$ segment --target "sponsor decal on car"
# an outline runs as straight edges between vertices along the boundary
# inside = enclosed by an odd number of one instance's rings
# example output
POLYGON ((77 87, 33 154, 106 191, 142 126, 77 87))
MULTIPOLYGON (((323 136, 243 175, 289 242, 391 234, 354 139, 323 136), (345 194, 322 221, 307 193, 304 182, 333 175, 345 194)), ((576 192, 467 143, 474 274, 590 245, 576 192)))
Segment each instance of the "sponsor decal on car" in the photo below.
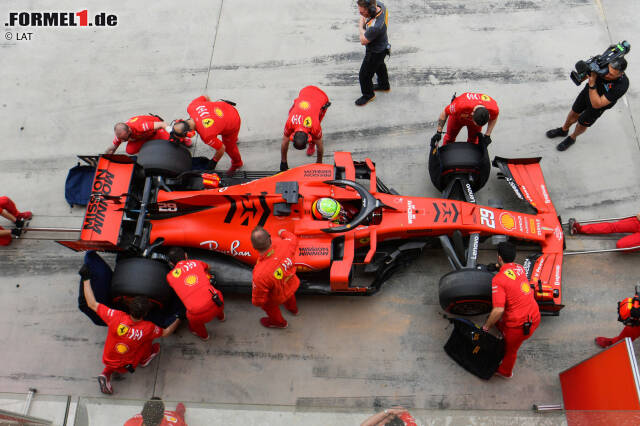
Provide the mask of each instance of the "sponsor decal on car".
POLYGON ((412 224, 414 219, 415 219, 414 209, 415 207, 411 200, 408 200, 407 205, 407 211, 408 223, 411 224, 412 224))
POLYGON ((509 213, 505 212, 502 212, 499 217, 500 223, 505 230, 510 231, 514 229, 515 227, 515 220, 513 216, 509 213))
POLYGON ((558 286, 560 285, 561 277, 561 265, 557 264, 555 267, 554 282, 554 286, 558 286))
POLYGON ((505 179, 509 185, 510 186, 511 186, 515 193, 518 198, 522 200, 523 198, 522 194, 519 188, 513 179, 507 176, 505 176, 505 179))
POLYGON ((545 185, 541 183, 540 187, 542 194, 544 198, 545 204, 551 204, 551 201, 549 196, 545 185))
POLYGON ((96 172, 96 176, 93 184, 91 197, 88 205, 83 227, 83 229, 88 229, 93 231, 98 234, 101 234, 106 216, 107 206, 107 202, 103 195, 110 195, 111 193, 115 175, 105 169, 98 169, 96 172))
POLYGON ((309 170, 304 170, 304 174, 303 172, 304 177, 331 177, 332 175, 332 170, 328 169, 311 169, 309 170))
POLYGON ((299 247, 298 250, 298 255, 301 256, 328 256, 329 254, 329 248, 327 247, 299 247))
POLYGON ((225 250, 219 249, 219 243, 214 240, 208 240, 200 243, 200 246, 209 246, 207 247, 209 250, 216 251, 233 256, 250 257, 251 255, 250 251, 244 250, 237 250, 240 246, 240 240, 235 240, 232 242, 229 250, 225 250))
POLYGON ((467 182, 465 186, 469 197, 469 201, 473 203, 477 202, 476 201, 475 197, 470 184, 468 183, 467 182))
POLYGON ((557 226, 554 230, 554 234, 557 240, 560 241, 562 240, 563 235, 562 230, 560 226, 557 226))

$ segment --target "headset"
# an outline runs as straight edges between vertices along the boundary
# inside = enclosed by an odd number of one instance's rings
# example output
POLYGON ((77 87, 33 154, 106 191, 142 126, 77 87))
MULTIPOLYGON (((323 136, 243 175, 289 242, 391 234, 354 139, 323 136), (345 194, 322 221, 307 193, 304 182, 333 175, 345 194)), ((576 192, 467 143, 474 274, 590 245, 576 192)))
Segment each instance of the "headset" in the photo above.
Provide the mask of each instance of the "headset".
POLYGON ((363 0, 364 3, 370 18, 371 19, 375 18, 375 17, 377 13, 377 9, 376 0, 363 0))
POLYGON ((170 136, 170 140, 172 140, 176 141, 183 138, 187 137, 187 135, 190 129, 188 124, 187 124, 186 120, 180 119, 176 119, 171 122, 169 126, 165 129, 169 134, 170 136), (185 132, 183 133, 177 133, 175 130, 175 125, 180 123, 184 123, 186 128, 185 132))

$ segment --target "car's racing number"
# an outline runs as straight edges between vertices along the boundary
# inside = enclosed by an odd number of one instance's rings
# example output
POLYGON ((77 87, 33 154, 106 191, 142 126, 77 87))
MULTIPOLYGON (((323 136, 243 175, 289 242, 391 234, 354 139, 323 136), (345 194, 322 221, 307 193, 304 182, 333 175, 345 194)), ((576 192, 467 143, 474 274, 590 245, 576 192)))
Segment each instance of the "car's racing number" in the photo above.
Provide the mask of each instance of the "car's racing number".
POLYGON ((177 212, 178 210, 177 205, 176 203, 166 202, 160 202, 156 205, 158 205, 158 211, 161 212, 177 212))
POLYGON ((480 208, 480 220, 481 224, 489 227, 493 229, 495 229, 495 218, 494 214, 491 210, 483 209, 485 208, 480 208))

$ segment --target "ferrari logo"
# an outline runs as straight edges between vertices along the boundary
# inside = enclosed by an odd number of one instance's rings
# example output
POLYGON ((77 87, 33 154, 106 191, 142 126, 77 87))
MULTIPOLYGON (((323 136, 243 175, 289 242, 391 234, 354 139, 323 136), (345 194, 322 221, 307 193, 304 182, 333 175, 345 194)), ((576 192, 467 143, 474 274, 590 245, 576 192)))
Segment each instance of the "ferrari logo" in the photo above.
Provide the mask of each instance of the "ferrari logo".
POLYGON ((193 274, 188 276, 187 276, 184 281, 184 284, 188 286, 192 286, 198 283, 198 279, 197 275, 193 274))
POLYGON ((312 121, 311 117, 307 116, 304 120, 303 122, 303 126, 307 128, 311 128, 312 126, 312 121))
POLYGON ((117 343, 115 346, 115 350, 120 354, 124 354, 128 352, 129 349, 127 345, 123 343, 117 343))
POLYGON ((481 100, 486 101, 491 101, 491 97, 487 96, 489 95, 482 94, 481 96, 481 100))
POLYGON ((284 274, 282 268, 278 268, 274 273, 274 277, 277 279, 282 279, 284 274))
POLYGON ((206 118, 202 120, 202 123, 205 128, 209 128, 210 127, 214 124, 214 120, 210 118, 206 118))
POLYGON ((310 105, 307 101, 301 101, 298 105, 302 110, 306 110, 309 109, 310 105))
POLYGON ((517 279, 516 278, 516 275, 514 271, 510 269, 508 269, 504 272, 507 277, 513 280, 517 279))
POLYGON ((182 272, 180 268, 177 268, 172 271, 172 273, 173 277, 178 278, 180 277, 182 272))
POLYGON ((132 123, 138 120, 138 117, 133 117, 135 118, 132 118, 128 121, 132 123))
POLYGON ((531 288, 530 284, 527 282, 523 282, 521 286, 521 289, 524 294, 528 294, 530 292, 531 288))
POLYGON ((119 325, 117 328, 117 332, 118 336, 122 336, 126 334, 129 330, 129 328, 127 325, 123 324, 119 324, 119 325))
POLYGON ((223 113, 221 109, 219 108, 215 108, 214 111, 215 115, 221 118, 222 118, 224 114, 223 113))

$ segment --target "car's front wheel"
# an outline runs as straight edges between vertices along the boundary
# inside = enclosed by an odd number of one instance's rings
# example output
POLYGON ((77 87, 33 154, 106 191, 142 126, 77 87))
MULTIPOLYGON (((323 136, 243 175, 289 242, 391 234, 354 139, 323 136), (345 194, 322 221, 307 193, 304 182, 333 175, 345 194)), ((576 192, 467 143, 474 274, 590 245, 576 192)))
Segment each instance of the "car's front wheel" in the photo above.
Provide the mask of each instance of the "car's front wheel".
POLYGON ((439 288, 439 299, 442 309, 452 314, 461 315, 478 315, 487 313, 492 309, 491 282, 494 274, 485 270, 471 269, 463 269, 450 272, 445 275, 440 279, 439 288))

